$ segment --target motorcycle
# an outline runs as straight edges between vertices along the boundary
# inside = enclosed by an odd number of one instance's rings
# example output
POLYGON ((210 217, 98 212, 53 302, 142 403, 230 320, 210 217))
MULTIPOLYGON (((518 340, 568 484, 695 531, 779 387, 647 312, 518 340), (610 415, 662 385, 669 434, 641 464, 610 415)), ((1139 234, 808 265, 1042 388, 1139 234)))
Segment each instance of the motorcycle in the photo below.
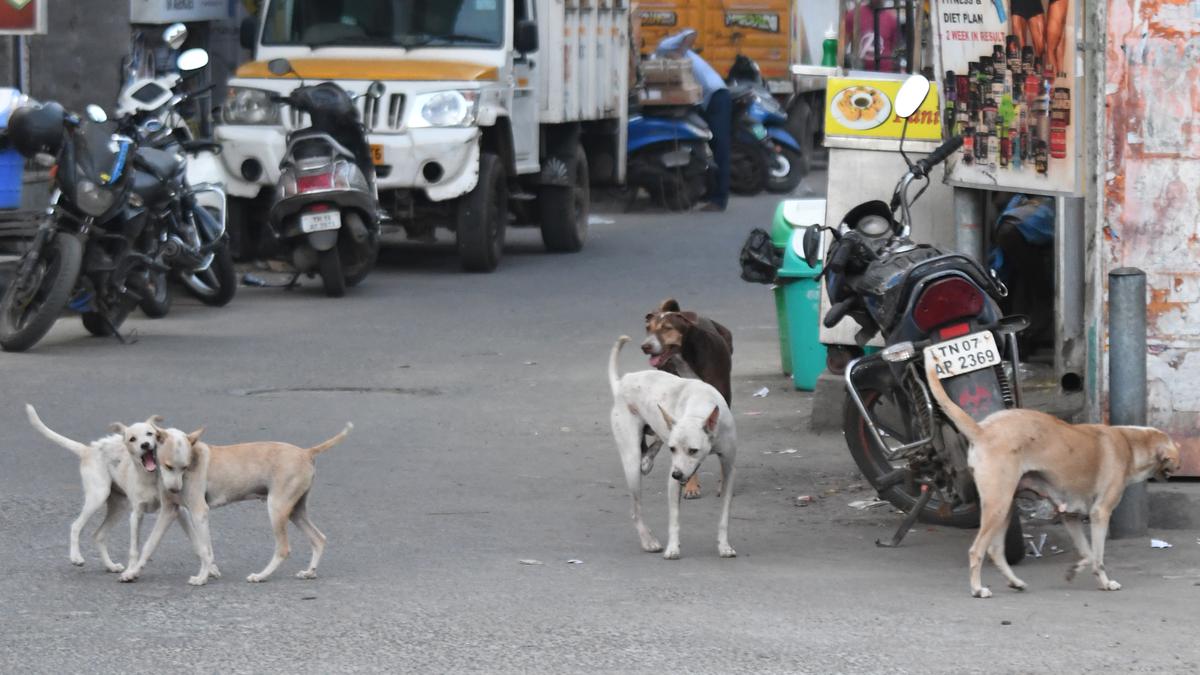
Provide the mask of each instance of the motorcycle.
MULTIPOLYGON (((185 181, 188 189, 179 195, 188 203, 180 205, 177 218, 156 218, 158 244, 169 249, 168 257, 180 263, 170 270, 152 275, 153 293, 141 301, 140 307, 151 319, 166 315, 171 303, 168 273, 178 279, 190 295, 210 306, 225 306, 236 294, 237 278, 225 230, 225 194, 219 183, 203 181, 200 176, 213 176, 211 169, 202 168, 213 163, 222 148, 215 142, 195 139, 182 111, 198 97, 211 90, 211 86, 195 91, 187 91, 191 77, 207 66, 209 57, 203 49, 192 49, 178 55, 175 70, 162 75, 130 80, 119 94, 115 115, 120 132, 136 139, 139 146, 182 155, 185 159, 185 181), (215 221, 216 225, 196 226, 199 218, 215 221), (197 204, 207 216, 190 215, 197 204), (203 256, 198 254, 199 249, 209 244, 211 252, 203 256)), ((164 37, 173 48, 182 43, 181 32, 170 27, 164 37)))
POLYGON ((655 204, 672 211, 687 211, 707 192, 709 172, 713 162, 709 144, 712 134, 704 120, 694 108, 671 106, 648 106, 630 114, 628 123, 627 159, 627 180, 635 198, 638 188, 645 189, 655 204))
POLYGON ((755 62, 744 55, 737 55, 726 80, 731 87, 731 94, 736 98, 745 97, 736 117, 739 127, 746 129, 743 138, 747 143, 751 137, 762 147, 766 165, 765 190, 774 193, 789 193, 797 187, 805 175, 803 149, 787 129, 788 113, 769 91, 755 62))
MULTIPOLYGON (((948 393, 973 417, 981 420, 996 411, 1021 406, 1016 335, 1029 323, 1023 316, 1002 316, 997 303, 1008 290, 972 258, 911 241, 910 207, 924 189, 910 200, 910 185, 921 179, 928 185, 930 171, 963 144, 961 138, 952 139, 915 163, 903 154, 903 131, 900 149, 909 168, 895 188, 890 204, 870 200, 849 211, 839 228, 811 227, 802 240, 806 261, 815 266, 824 231, 834 239, 825 257, 824 280, 832 305, 823 322, 831 328, 850 315, 861 328, 855 339, 861 347, 881 332, 886 346, 879 352, 852 360, 843 371, 847 392, 843 428, 852 458, 880 497, 908 514, 890 543, 876 542, 880 546, 897 546, 916 520, 958 527, 977 527, 979 516, 978 497, 967 462, 967 442, 939 410, 929 392, 923 362, 934 357, 944 364, 939 375, 948 393)), ((896 98, 896 113, 907 121, 928 94, 929 82, 916 74, 903 85, 896 98)), ((1006 554, 1011 564, 1021 560, 1025 550, 1017 508, 1013 510, 1006 540, 1006 554)))
MULTIPOLYGON (((112 335, 124 341, 118 330, 131 310, 152 291, 149 276, 168 270, 174 261, 158 245, 154 223, 161 218, 196 217, 200 228, 219 227, 202 209, 185 210, 190 191, 183 178, 184 162, 179 155, 152 148, 138 148, 133 138, 119 133, 99 106, 88 105, 86 119, 65 110, 58 103, 51 102, 24 106, 11 114, 6 139, 23 156, 50 168, 55 191, 51 203, 0 302, 0 347, 7 351, 26 351, 46 335, 65 307, 82 313, 83 326, 95 336, 112 335)), ((196 252, 207 256, 220 240, 219 235, 196 252)))
MULTIPOLYGON (((339 297, 366 278, 374 266, 380 250, 380 216, 371 151, 353 99, 344 89, 332 82, 306 86, 303 82, 288 96, 272 95, 272 99, 308 116, 311 120, 311 126, 290 132, 269 218, 273 236, 299 274, 320 274, 326 295, 339 297)), ((287 59, 274 59, 267 66, 277 77, 296 73, 287 59)), ((381 82, 372 82, 365 95, 378 101, 385 91, 381 82)))

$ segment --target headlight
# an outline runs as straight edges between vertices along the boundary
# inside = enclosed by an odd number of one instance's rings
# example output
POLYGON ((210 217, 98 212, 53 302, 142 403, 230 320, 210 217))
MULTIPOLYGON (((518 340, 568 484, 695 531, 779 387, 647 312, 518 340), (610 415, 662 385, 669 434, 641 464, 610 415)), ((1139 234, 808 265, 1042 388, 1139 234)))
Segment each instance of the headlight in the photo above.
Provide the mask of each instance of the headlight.
POLYGON ((76 186, 75 203, 85 214, 92 216, 100 216, 107 212, 112 205, 115 199, 113 192, 104 189, 88 179, 81 179, 76 186))
POLYGON ((230 87, 224 104, 222 108, 222 120, 228 124, 253 125, 276 125, 280 123, 280 109, 279 105, 271 101, 269 92, 263 90, 240 87, 230 87))
POLYGON ((869 215, 859 221, 855 229, 867 236, 872 237, 879 237, 887 233, 891 230, 891 222, 887 219, 879 215, 869 215))
POLYGON ((414 97, 407 115, 406 126, 413 128, 444 127, 466 127, 474 124, 479 92, 474 90, 450 90, 419 95, 414 97))

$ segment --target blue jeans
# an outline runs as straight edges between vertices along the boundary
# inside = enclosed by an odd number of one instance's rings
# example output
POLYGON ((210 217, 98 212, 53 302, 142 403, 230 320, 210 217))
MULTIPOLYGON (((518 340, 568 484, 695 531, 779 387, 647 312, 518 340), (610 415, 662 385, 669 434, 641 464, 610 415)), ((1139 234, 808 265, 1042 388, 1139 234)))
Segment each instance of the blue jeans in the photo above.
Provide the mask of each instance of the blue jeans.
POLYGON ((704 116, 712 134, 710 144, 716 166, 716 174, 714 183, 707 197, 708 201, 722 208, 726 208, 730 192, 730 152, 732 129, 732 100, 728 89, 714 91, 704 111, 704 116))

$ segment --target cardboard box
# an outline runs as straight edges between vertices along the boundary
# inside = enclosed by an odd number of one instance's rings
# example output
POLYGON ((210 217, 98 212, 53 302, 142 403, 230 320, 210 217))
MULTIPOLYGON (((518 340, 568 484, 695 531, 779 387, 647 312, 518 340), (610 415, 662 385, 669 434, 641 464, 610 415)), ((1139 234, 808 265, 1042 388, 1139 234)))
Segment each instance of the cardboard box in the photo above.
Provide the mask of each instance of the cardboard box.
POLYGON ((701 87, 694 82, 686 85, 663 86, 659 85, 647 85, 639 91, 639 103, 644 106, 687 106, 698 105, 702 100, 703 96, 701 87))

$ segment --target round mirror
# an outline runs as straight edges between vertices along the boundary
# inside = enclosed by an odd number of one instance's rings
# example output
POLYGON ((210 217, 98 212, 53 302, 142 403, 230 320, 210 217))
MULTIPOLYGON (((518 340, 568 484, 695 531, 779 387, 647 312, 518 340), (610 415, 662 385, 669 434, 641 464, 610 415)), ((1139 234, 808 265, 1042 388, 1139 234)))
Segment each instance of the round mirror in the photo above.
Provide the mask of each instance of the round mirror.
POLYGON ((930 83, 926 78, 918 74, 914 74, 903 83, 895 98, 895 109, 897 116, 906 119, 910 117, 918 110, 925 100, 930 90, 930 83))
POLYGON ((188 36, 188 31, 185 25, 181 23, 175 23, 168 26, 164 31, 162 37, 163 41, 173 49, 180 49, 188 36))
POLYGON ((206 67, 209 63, 209 56, 207 50, 196 48, 187 50, 180 54, 176 63, 178 69, 182 72, 187 72, 200 70, 206 67))
POLYGON ((381 81, 374 81, 369 86, 366 93, 370 98, 379 99, 385 94, 385 87, 381 81))
POLYGON ((268 62, 268 70, 272 75, 279 76, 283 76, 293 72, 293 68, 288 60, 283 58, 275 59, 268 62))
POLYGON ((103 108, 95 104, 89 104, 85 110, 88 119, 94 123, 100 124, 108 121, 108 117, 103 108))
POLYGON ((803 254, 804 260, 809 267, 815 268, 819 261, 819 254, 822 237, 822 229, 816 226, 812 226, 806 228, 802 238, 803 254))

